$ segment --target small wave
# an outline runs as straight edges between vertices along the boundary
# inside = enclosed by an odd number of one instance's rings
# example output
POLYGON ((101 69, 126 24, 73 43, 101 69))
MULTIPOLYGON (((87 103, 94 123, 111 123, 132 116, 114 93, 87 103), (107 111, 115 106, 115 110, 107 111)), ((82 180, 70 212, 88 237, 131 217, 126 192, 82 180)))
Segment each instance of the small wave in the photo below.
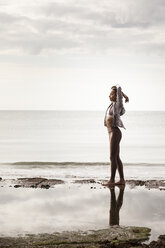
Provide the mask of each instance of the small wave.
MULTIPOLYGON (((29 165, 42 166, 46 165, 51 166, 99 166, 108 165, 111 163, 109 162, 70 162, 72 161, 59 162, 41 161, 22 161, 18 162, 9 162, 11 163, 3 162, 5 163, 1 162, 0 164, 7 165, 12 165, 31 166, 29 165)), ((124 163, 123 161, 123 165, 126 166, 165 166, 165 163, 124 163)))

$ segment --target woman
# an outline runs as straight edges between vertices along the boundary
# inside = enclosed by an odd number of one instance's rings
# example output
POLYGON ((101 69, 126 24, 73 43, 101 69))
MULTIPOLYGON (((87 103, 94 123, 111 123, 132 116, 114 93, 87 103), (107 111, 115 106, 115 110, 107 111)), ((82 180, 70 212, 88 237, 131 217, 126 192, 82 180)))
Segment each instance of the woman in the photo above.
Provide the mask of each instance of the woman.
POLYGON ((119 155, 120 149, 119 144, 120 146, 120 141, 122 137, 122 135, 121 131, 118 127, 124 127, 122 128, 126 129, 120 117, 122 115, 126 112, 125 111, 123 104, 123 97, 125 98, 125 102, 129 101, 128 95, 127 97, 122 91, 121 87, 116 85, 117 86, 112 86, 111 91, 109 97, 111 101, 111 103, 107 108, 104 120, 104 125, 105 127, 106 125, 109 136, 110 146, 110 153, 111 169, 111 173, 110 180, 102 185, 106 186, 120 185, 125 185, 124 175, 123 170, 123 165, 119 155), (116 169, 118 169, 120 179, 119 181, 115 183, 115 179, 116 169))

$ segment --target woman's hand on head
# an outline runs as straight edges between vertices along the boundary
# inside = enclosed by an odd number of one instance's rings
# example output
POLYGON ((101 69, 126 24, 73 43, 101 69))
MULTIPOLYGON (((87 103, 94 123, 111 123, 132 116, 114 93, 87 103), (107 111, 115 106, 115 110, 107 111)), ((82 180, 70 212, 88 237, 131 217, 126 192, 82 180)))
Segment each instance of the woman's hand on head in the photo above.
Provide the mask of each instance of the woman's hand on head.
POLYGON ((129 100, 128 96, 127 95, 125 98, 125 103, 130 101, 129 100))
POLYGON ((127 95, 126 95, 122 92, 124 99, 125 97, 125 102, 129 102, 129 99, 127 95))

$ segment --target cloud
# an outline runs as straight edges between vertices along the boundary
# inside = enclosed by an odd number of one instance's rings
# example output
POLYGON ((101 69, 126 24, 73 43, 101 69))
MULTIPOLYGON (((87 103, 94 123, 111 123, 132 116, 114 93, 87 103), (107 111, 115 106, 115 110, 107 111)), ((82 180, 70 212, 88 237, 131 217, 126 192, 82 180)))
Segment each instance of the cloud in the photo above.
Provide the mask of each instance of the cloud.
POLYGON ((60 32, 57 27, 56 32, 53 27, 51 30, 51 25, 54 25, 48 21, 43 21, 42 19, 34 20, 30 18, 23 16, 18 17, 14 15, 10 15, 5 13, 0 13, 0 18, 1 22, 0 26, 1 32, 0 49, 4 51, 4 50, 11 51, 18 51, 20 50, 26 53, 35 54, 39 54, 42 50, 47 49, 61 50, 76 48, 78 47, 80 42, 68 36, 65 37, 63 32, 60 32), (50 30, 53 32, 48 32, 50 30))
POLYGON ((80 0, 77 5, 70 1, 60 2, 52 2, 45 5, 41 7, 42 12, 47 16, 52 17, 59 17, 67 19, 67 18, 74 19, 79 21, 92 22, 99 25, 99 24, 113 27, 118 28, 125 28, 142 27, 146 28, 155 25, 160 25, 165 23, 165 14, 164 16, 165 8, 165 2, 162 0, 143 0, 133 1, 129 0, 121 1, 121 0, 115 5, 113 1, 103 1, 101 6, 98 1, 94 1, 90 8, 88 5, 88 3, 80 0))
POLYGON ((15 0, 9 2, 6 0, 6 4, 1 8, 0 17, 0 53, 13 53, 42 54, 50 52, 59 53, 76 53, 105 52, 110 53, 115 51, 126 52, 137 50, 142 48, 143 51, 147 51, 159 53, 164 48, 164 44, 165 4, 164 0, 137 0, 133 1, 129 0, 120 0, 115 2, 111 0, 96 1, 90 1, 82 0, 76 1, 72 0, 54 1, 37 1, 34 3, 30 0, 21 5, 15 0))

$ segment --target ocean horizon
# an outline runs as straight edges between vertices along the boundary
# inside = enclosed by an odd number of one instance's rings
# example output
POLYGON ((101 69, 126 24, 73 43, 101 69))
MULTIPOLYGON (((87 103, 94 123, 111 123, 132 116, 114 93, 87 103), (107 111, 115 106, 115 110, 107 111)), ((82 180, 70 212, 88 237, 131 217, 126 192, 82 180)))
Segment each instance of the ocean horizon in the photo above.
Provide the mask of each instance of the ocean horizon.
MULTIPOLYGON (((33 110, 0 110, 0 116, 1 120, 0 125, 0 163, 13 163, 20 162, 23 164, 28 162, 41 164, 46 163, 85 163, 109 163, 109 140, 107 130, 104 124, 104 119, 105 111, 77 111, 33 110)), ((120 156, 124 164, 145 165, 165 164, 165 155, 164 151, 165 145, 165 111, 127 111, 121 118, 127 130, 120 128, 122 132, 122 138, 120 144, 120 156)))

